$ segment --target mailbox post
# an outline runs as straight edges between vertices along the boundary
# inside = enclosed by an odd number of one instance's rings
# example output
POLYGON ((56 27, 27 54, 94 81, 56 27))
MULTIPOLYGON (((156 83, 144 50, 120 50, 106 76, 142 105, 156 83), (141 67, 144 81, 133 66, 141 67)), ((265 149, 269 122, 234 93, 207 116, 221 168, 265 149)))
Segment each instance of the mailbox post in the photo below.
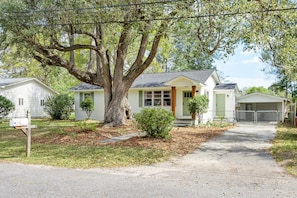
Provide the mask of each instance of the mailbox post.
POLYGON ((29 110, 27 113, 27 118, 21 118, 11 119, 10 122, 10 126, 16 128, 16 129, 20 129, 27 137, 26 146, 26 156, 28 157, 30 156, 31 144, 31 129, 33 128, 37 128, 37 126, 35 125, 31 125, 31 116, 29 110))

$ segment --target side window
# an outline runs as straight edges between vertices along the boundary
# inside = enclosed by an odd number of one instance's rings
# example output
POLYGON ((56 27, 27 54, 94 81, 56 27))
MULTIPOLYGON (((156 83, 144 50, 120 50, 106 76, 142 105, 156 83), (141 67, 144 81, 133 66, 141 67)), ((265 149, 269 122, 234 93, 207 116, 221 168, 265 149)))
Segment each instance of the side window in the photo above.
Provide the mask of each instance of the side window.
POLYGON ((44 106, 45 105, 45 101, 46 100, 42 99, 40 101, 40 106, 44 106))
POLYGON ((24 99, 23 98, 19 98, 19 106, 23 106, 24 104, 24 99))

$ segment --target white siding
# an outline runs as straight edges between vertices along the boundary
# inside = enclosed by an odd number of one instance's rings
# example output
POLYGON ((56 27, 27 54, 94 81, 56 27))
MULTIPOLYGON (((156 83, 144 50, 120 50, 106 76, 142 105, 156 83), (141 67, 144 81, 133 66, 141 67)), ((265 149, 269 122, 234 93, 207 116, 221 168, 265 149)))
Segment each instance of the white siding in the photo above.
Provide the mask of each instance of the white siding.
POLYGON ((30 111, 32 117, 48 117, 48 116, 44 111, 43 106, 41 106, 41 100, 45 100, 46 98, 54 93, 39 83, 35 82, 37 81, 32 80, 22 84, 18 84, 17 86, 11 86, 1 90, 0 94, 12 101, 15 105, 15 110, 6 117, 11 118, 26 117, 27 113, 27 111, 30 111), (22 99, 23 103, 22 105, 18 104, 20 99, 22 99))

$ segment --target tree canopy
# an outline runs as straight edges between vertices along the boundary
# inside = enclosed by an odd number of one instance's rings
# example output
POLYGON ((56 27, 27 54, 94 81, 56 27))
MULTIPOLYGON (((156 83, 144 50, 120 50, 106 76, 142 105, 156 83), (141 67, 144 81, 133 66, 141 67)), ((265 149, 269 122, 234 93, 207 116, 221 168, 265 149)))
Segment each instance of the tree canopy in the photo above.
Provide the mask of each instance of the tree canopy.
MULTIPOLYGON (((78 0, 58 0, 49 2, 45 0, 3 0, 0 4, 0 40, 2 52, 17 52, 22 57, 30 58, 45 68, 59 67, 81 81, 100 86, 104 88, 105 114, 105 122, 114 125, 122 125, 125 121, 125 97, 134 80, 150 66, 157 54, 156 64, 163 67, 177 64, 172 68, 181 70, 185 68, 198 69, 206 67, 212 63, 214 57, 225 57, 232 53, 238 42, 244 42, 250 47, 258 48, 269 54, 276 54, 282 68, 293 69, 294 57, 290 57, 295 53, 292 42, 295 42, 295 13, 290 12, 296 8, 295 2, 287 1, 268 1, 264 0, 252 1, 239 0, 235 1, 206 1, 188 0, 166 1, 116 0, 112 1, 78 0), (162 37, 171 40, 166 45, 161 43, 162 37), (290 28, 289 32, 281 27, 290 28), (284 59, 293 59, 286 63, 284 59), (285 56, 283 52, 288 52, 285 56)), ((16 72, 22 71, 17 68, 16 72)), ((28 67, 32 67, 30 62, 28 67)))

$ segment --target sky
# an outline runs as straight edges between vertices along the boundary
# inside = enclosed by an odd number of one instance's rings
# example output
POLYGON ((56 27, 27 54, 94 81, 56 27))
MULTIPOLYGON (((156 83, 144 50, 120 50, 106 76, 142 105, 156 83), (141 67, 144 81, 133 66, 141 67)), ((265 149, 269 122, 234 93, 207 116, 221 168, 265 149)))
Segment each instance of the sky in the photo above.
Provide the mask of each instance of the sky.
POLYGON ((225 61, 221 60, 214 63, 218 71, 222 73, 225 79, 223 82, 236 83, 241 91, 244 87, 261 86, 267 88, 275 82, 275 77, 267 74, 263 71, 260 71, 264 68, 269 67, 259 59, 259 55, 251 51, 243 51, 243 48, 240 46, 235 50, 235 54, 226 59, 225 61))

